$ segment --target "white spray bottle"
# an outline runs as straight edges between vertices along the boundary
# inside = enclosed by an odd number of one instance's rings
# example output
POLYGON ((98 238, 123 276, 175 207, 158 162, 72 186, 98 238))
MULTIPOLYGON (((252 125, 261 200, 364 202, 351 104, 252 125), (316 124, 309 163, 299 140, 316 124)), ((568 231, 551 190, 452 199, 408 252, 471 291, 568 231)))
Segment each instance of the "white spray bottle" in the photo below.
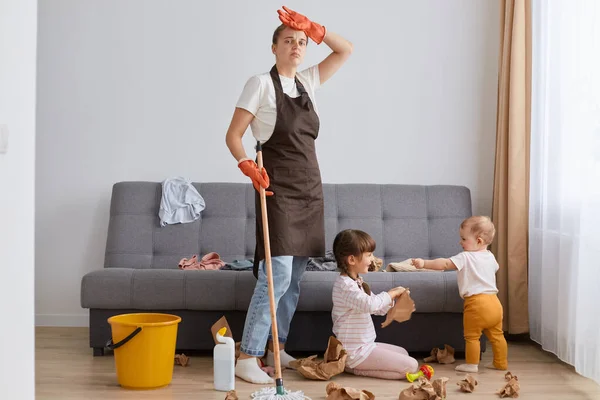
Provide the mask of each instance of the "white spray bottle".
POLYGON ((216 333, 216 338, 219 343, 215 345, 213 353, 214 375, 214 389, 220 391, 229 391, 235 389, 235 343, 232 338, 225 336, 227 328, 223 327, 216 333))

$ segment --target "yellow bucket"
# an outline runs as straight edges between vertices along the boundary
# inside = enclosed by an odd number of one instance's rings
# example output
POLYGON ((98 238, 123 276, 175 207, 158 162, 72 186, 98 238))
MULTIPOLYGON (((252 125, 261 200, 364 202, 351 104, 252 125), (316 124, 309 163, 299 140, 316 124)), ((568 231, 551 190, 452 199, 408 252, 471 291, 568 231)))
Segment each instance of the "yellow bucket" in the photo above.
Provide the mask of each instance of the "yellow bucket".
POLYGON ((112 339, 108 341, 106 347, 114 351, 115 364, 118 382, 123 387, 129 389, 153 389, 166 386, 171 382, 173 373, 178 325, 182 318, 175 315, 155 313, 135 313, 118 315, 108 318, 108 322, 111 326, 112 332, 112 339))

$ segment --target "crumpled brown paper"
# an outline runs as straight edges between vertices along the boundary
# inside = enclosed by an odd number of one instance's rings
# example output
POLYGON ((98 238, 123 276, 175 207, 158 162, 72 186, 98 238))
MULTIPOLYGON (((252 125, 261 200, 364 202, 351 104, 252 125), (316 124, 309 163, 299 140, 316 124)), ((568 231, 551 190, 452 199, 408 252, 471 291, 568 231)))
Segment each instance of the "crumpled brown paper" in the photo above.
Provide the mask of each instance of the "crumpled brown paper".
POLYGON ((338 383, 334 382, 330 382, 326 387, 326 391, 327 395, 326 400, 374 400, 376 395, 366 390, 361 390, 349 387, 341 387, 338 383))
POLYGON ((455 362, 454 354, 455 352, 454 348, 446 344, 445 344, 443 349, 433 348, 430 353, 430 356, 422 360, 427 363, 433 362, 437 362, 441 364, 450 364, 455 362))
POLYGON ((225 400, 239 400, 237 394, 235 390, 230 390, 232 391, 228 391, 226 395, 225 400))
POLYGON ((410 386, 402 391, 399 396, 399 400, 445 400, 447 395, 446 386, 449 378, 445 377, 435 379, 432 384, 426 377, 421 377, 410 386))
POLYGON ((515 398, 519 397, 520 384, 519 384, 517 376, 514 375, 510 372, 506 372, 505 377, 507 383, 504 388, 496 393, 502 398, 508 397, 515 398))
POLYGON ((382 259, 377 257, 373 257, 373 259, 369 267, 368 271, 370 272, 374 272, 378 271, 382 268, 383 264, 383 260, 382 259))
POLYGON ((450 378, 444 377, 441 378, 438 378, 433 381, 432 384, 434 390, 437 396, 438 396, 443 400, 445 400, 447 396, 447 392, 446 385, 450 378))
POLYGON ((457 384, 460 388, 460 390, 464 392, 471 393, 473 392, 478 383, 470 374, 467 374, 464 380, 457 382, 457 384))
POLYGON ((294 360, 289 363, 290 367, 296 368, 299 373, 308 379, 321 380, 327 380, 334 376, 343 372, 345 368, 347 354, 340 341, 333 336, 330 336, 327 349, 324 355, 324 361, 315 361, 316 355, 301 359, 294 360))
POLYGON ((387 313, 385 321, 381 324, 382 328, 387 327, 393 321, 402 322, 406 321, 410 319, 413 312, 416 310, 414 302, 410 296, 410 292, 407 288, 400 296, 396 301, 395 304, 387 313))
POLYGON ((185 367, 190 364, 189 360, 191 359, 184 354, 176 354, 175 356, 175 360, 174 360, 176 365, 180 365, 184 367, 185 367))
POLYGON ((226 316, 222 316, 216 323, 212 325, 211 330, 211 331, 215 345, 219 343, 216 338, 216 335, 219 330, 224 327, 226 328, 226 331, 224 336, 227 337, 233 338, 231 329, 225 317, 226 316))

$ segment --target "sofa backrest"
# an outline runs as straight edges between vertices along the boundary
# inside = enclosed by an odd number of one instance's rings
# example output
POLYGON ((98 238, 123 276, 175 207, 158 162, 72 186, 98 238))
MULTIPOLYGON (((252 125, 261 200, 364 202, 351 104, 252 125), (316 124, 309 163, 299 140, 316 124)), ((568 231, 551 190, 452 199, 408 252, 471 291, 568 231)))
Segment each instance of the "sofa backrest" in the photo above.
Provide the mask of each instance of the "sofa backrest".
MULTIPOLYGON (((161 182, 120 182, 113 185, 104 267, 139 268, 177 268, 181 259, 216 251, 225 262, 253 258, 255 246, 255 222, 254 189, 250 183, 193 183, 207 204, 199 219, 190 223, 160 226, 158 215, 162 192, 161 182)), ((466 187, 442 185, 425 186, 392 184, 324 184, 326 248, 331 249, 334 237, 340 230, 350 228, 361 229, 373 236, 377 243, 376 256, 383 258, 385 263, 401 261, 413 257, 432 258, 452 255, 460 251, 458 229, 461 221, 472 214, 470 190, 466 187)))

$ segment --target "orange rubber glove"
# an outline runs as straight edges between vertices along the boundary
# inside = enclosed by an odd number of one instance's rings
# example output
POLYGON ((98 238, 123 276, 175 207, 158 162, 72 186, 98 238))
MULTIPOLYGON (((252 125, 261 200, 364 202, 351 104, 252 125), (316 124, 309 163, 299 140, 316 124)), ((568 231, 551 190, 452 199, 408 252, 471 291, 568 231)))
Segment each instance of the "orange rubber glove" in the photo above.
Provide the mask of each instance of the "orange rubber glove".
POLYGON ((279 18, 283 24, 284 24, 295 30, 304 31, 308 37, 312 39, 315 43, 320 44, 324 39, 326 32, 325 27, 317 23, 310 21, 307 17, 284 6, 283 7, 284 11, 278 10, 279 18))
MULTIPOLYGON (((238 164, 238 166, 242 172, 252 180, 253 185, 256 190, 260 192, 260 187, 268 188, 270 184, 270 180, 265 168, 259 169, 257 165, 253 160, 247 159, 242 159, 238 164)), ((274 192, 270 191, 265 191, 266 196, 272 196, 274 192)))

